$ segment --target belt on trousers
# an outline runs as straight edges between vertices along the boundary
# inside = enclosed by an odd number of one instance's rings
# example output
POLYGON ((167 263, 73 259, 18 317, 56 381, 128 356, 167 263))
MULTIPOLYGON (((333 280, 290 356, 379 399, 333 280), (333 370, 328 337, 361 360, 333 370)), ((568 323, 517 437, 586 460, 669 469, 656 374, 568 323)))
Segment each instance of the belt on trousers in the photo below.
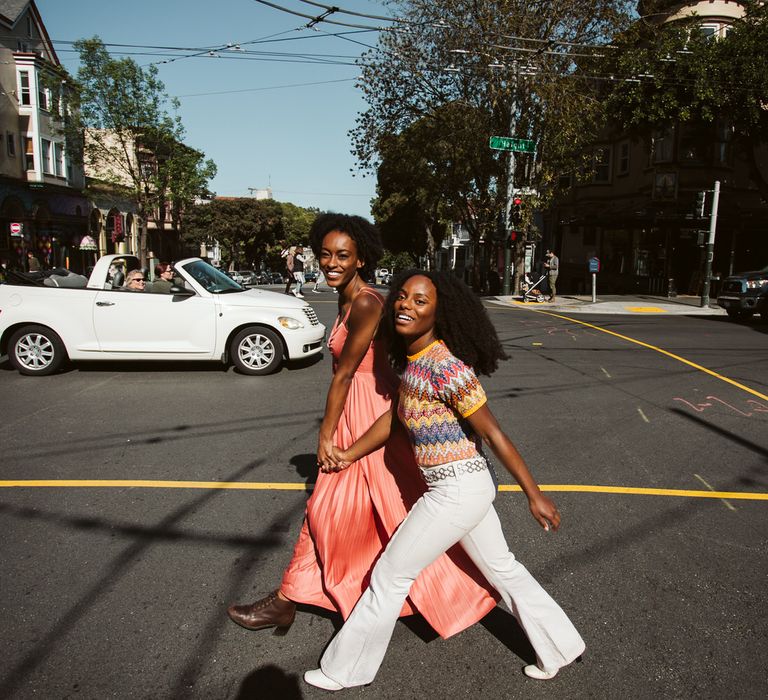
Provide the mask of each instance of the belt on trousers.
POLYGON ((421 468, 424 479, 427 484, 435 483, 448 478, 455 478, 464 474, 483 471, 488 469, 488 462, 483 458, 477 458, 458 461, 444 465, 430 468, 421 468))

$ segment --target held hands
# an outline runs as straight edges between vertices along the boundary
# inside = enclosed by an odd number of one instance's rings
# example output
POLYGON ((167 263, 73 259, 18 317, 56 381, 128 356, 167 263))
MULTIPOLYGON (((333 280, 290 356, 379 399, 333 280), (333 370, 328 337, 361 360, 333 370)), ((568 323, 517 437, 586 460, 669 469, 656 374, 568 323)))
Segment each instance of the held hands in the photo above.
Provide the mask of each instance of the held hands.
POLYGON ((561 516, 554 502, 548 497, 539 492, 537 495, 529 499, 529 505, 532 515, 546 531, 552 530, 556 532, 559 528, 561 520, 561 516))
POLYGON ((324 452, 324 457, 321 458, 320 450, 318 450, 318 465, 321 471, 327 473, 339 472, 345 470, 350 466, 351 462, 347 455, 345 450, 343 450, 337 446, 331 445, 329 450, 324 452))

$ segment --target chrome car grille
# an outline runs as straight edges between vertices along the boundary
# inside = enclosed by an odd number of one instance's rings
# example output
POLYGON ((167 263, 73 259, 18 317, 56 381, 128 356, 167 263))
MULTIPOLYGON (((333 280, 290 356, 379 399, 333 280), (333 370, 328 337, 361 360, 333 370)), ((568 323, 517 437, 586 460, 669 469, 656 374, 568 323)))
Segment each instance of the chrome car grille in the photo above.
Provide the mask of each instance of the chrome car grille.
POLYGON ((304 306, 303 310, 308 319, 313 326, 319 324, 319 321, 317 317, 316 313, 313 308, 309 306, 304 306))

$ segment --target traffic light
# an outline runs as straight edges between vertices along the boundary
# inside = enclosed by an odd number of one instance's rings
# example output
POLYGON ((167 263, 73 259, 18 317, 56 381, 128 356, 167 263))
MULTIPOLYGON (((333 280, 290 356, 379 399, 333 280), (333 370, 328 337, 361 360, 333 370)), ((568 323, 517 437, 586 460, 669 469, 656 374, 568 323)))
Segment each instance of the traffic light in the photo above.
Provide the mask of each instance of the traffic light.
POLYGON ((522 223, 522 205, 523 201, 521 197, 515 196, 512 201, 511 218, 511 223, 514 225, 518 225, 522 223))
POLYGON ((699 191, 696 196, 696 201, 695 214, 700 218, 704 218, 705 214, 706 196, 706 191, 699 191))

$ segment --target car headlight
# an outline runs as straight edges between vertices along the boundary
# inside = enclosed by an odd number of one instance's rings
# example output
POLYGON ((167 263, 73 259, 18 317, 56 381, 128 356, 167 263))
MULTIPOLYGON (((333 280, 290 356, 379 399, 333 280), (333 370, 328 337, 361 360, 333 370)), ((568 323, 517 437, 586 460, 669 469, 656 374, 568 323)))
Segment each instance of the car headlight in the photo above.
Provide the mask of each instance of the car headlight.
POLYGON ((759 289, 764 285, 768 284, 768 279, 759 279, 757 280, 751 280, 747 281, 747 289, 759 289))
POLYGON ((291 317, 286 317, 282 316, 278 318, 279 323, 285 328, 293 330, 299 329, 304 327, 302 323, 296 319, 291 317))

